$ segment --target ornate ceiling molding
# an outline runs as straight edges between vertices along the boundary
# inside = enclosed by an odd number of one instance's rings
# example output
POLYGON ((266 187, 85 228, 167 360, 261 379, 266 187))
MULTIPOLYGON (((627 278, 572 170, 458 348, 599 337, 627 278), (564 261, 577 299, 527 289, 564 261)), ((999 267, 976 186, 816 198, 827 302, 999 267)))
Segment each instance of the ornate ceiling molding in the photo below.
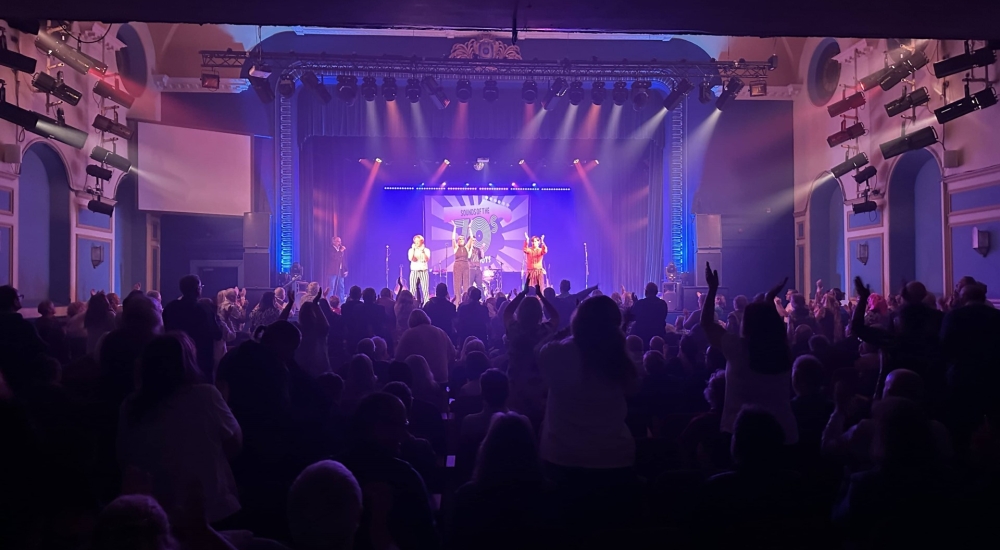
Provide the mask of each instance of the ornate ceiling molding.
POLYGON ((218 90, 207 89, 202 87, 200 78, 188 77, 173 77, 166 75, 152 75, 151 79, 156 89, 162 92, 179 93, 239 93, 249 88, 249 84, 246 79, 238 78, 220 78, 220 84, 218 90))

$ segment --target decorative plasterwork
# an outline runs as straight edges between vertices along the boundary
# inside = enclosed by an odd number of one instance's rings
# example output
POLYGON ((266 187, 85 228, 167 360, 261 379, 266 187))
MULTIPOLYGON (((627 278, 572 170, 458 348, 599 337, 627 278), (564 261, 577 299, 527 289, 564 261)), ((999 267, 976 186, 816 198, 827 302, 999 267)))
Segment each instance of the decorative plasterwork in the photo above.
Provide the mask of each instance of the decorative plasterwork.
POLYGON ((454 44, 449 55, 449 59, 495 59, 518 60, 522 59, 519 46, 509 45, 494 36, 484 34, 458 44, 454 44))
POLYGON ((183 93, 239 93, 244 91, 249 88, 249 84, 246 79, 238 78, 224 78, 220 77, 220 85, 218 90, 207 89, 201 86, 201 78, 185 77, 173 77, 166 75, 152 75, 151 79, 156 89, 162 92, 183 93))

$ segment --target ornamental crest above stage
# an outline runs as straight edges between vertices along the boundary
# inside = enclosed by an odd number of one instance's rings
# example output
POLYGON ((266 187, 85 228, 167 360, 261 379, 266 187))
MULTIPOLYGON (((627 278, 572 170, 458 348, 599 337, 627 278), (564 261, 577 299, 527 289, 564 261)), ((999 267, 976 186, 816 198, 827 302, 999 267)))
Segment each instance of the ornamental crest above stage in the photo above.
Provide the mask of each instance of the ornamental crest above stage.
POLYGON ((449 55, 449 59, 491 59, 514 60, 522 60, 521 53, 519 47, 514 45, 509 45, 492 35, 484 34, 458 44, 453 45, 449 55))

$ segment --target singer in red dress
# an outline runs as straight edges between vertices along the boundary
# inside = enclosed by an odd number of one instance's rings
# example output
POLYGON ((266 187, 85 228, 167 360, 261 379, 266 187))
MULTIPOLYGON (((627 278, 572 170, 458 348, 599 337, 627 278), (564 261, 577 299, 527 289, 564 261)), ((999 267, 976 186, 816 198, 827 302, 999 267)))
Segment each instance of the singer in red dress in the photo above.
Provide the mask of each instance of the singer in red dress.
POLYGON ((525 234, 524 250, 528 282, 531 287, 544 285, 544 271, 542 261, 545 254, 547 254, 547 247, 544 241, 544 234, 540 238, 536 236, 530 238, 525 234))

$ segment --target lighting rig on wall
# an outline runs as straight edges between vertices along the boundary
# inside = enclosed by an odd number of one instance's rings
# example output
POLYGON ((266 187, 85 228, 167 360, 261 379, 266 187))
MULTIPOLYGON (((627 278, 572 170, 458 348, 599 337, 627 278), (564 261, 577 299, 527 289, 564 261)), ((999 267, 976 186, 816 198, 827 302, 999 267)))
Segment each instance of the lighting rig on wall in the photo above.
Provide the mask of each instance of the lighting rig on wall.
MULTIPOLYGON (((989 75, 989 66, 996 62, 996 53, 993 47, 1000 47, 1000 43, 988 42, 984 48, 974 49, 971 41, 965 41, 965 53, 944 60, 934 64, 933 69, 936 77, 941 78, 967 71, 963 79, 965 95, 961 98, 933 111, 938 122, 944 124, 971 113, 995 105, 998 101, 997 95, 989 75), (975 93, 971 93, 970 83, 980 83, 986 85, 983 89, 975 93), (977 78, 974 71, 978 68, 982 68, 984 72, 983 77, 977 78)), ((945 96, 950 83, 945 79, 942 83, 945 96)))

